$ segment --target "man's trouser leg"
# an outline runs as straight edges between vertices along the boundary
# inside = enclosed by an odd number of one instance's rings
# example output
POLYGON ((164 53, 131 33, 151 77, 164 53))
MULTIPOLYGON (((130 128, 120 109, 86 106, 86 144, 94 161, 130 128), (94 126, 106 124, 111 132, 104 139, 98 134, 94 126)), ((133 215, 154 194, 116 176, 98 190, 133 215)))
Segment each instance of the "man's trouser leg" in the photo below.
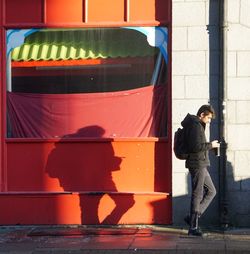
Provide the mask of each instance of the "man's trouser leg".
POLYGON ((199 228, 198 221, 202 211, 201 209, 207 208, 208 205, 211 201, 209 197, 212 195, 208 195, 206 198, 205 195, 210 192, 206 191, 205 190, 207 185, 209 186, 208 188, 210 191, 210 187, 212 182, 210 177, 206 168, 201 168, 203 169, 190 169, 189 171, 191 175, 192 185, 192 192, 191 207, 190 226, 188 231, 188 235, 198 236, 202 236, 202 232, 199 228))
POLYGON ((209 173, 206 168, 206 172, 204 182, 204 192, 203 198, 200 204, 200 214, 203 214, 215 196, 216 194, 216 190, 213 183, 209 173))
POLYGON ((191 208, 191 214, 196 213, 200 215, 203 213, 211 202, 214 197, 216 193, 216 191, 210 176, 207 170, 207 168, 203 168, 201 169, 189 169, 190 175, 191 173, 192 187, 191 208))

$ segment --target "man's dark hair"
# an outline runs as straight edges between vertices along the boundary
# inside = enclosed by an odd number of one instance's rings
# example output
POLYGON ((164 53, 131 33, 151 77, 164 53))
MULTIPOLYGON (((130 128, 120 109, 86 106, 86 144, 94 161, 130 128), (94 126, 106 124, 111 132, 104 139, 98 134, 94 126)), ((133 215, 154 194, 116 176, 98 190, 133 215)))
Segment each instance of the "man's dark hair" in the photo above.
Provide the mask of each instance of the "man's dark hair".
POLYGON ((216 115, 215 116, 215 111, 213 107, 210 105, 202 105, 199 109, 197 113, 197 116, 200 116, 203 112, 205 116, 206 115, 207 115, 211 113, 212 114, 212 118, 214 119, 216 115))

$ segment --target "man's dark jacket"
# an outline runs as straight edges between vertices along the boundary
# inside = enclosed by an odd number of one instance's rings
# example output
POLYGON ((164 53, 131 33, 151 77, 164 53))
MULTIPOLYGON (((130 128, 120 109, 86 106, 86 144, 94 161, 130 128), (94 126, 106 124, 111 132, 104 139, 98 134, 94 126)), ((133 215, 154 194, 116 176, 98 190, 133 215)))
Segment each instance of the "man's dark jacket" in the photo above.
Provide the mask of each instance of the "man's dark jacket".
POLYGON ((186 168, 193 169, 199 169, 204 168, 211 165, 210 164, 208 153, 209 150, 212 149, 212 144, 206 140, 205 131, 206 124, 200 121, 199 117, 198 116, 187 114, 187 115, 184 119, 181 124, 185 129, 185 135, 187 147, 189 155, 187 160, 186 161, 186 168))

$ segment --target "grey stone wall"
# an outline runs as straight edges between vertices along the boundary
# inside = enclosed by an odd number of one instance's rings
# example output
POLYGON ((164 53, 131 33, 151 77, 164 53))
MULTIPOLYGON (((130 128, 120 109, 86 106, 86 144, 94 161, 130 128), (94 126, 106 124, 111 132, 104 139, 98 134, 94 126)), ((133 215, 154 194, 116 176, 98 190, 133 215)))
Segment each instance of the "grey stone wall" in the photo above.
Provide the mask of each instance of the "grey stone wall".
MULTIPOLYGON (((218 103, 219 68, 219 0, 173 0, 173 68, 172 72, 173 112, 173 131, 179 126, 182 119, 188 113, 195 113, 200 105, 209 102, 217 109, 218 103)), ((228 26, 227 33, 228 37, 227 46, 227 63, 226 70, 227 74, 226 101, 226 141, 228 145, 227 179, 230 222, 235 226, 250 226, 250 15, 250 0, 226 0, 228 10, 227 14, 228 26)), ((183 216, 189 211, 190 193, 190 184, 188 172, 183 162, 177 160, 173 155, 173 205, 174 225, 183 224, 183 216)), ((219 216, 218 195, 202 218, 202 224, 218 224, 219 216)), ((218 159, 211 154, 211 164, 210 172, 218 191, 219 190, 218 181, 219 176, 218 167, 218 159)), ((218 138, 218 124, 215 120, 207 130, 208 139, 218 138)))
POLYGON ((230 217, 233 225, 240 226, 250 226, 250 57, 250 18, 249 14, 250 8, 250 0, 228 0, 228 66, 227 73, 228 77, 227 98, 227 138, 229 147, 228 150, 228 177, 229 205, 230 217))
MULTIPOLYGON (((195 114, 201 105, 210 102, 216 105, 217 101, 218 79, 219 68, 218 63, 218 14, 216 17, 216 12, 211 12, 210 8, 218 8, 215 0, 210 7, 210 1, 200 0, 195 1, 179 0, 173 0, 173 39, 172 44, 173 50, 172 54, 173 58, 172 67, 172 93, 173 99, 172 110, 173 131, 175 131, 184 117, 188 113, 195 114)), ((185 167, 184 162, 180 161, 173 157, 173 218, 174 224, 183 224, 183 217, 189 212, 189 208, 191 189, 188 171, 185 167)), ((203 223, 214 220, 213 223, 216 224, 218 219, 218 200, 216 199, 213 203, 204 217, 203 223)), ((216 186, 218 181, 217 165, 213 161, 213 166, 210 170, 216 186)), ((210 135, 210 129, 215 128, 211 126, 207 130, 208 140, 210 135)))

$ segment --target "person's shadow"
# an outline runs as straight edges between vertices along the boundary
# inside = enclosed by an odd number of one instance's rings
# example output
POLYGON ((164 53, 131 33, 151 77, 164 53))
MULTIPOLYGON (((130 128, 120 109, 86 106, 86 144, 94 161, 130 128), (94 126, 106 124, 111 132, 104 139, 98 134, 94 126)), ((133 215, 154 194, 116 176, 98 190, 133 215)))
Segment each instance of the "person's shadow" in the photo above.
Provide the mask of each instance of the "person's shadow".
POLYGON ((79 197, 81 213, 81 224, 118 224, 121 218, 135 203, 133 193, 119 194, 112 176, 112 171, 120 170, 120 165, 122 161, 122 158, 115 156, 113 148, 110 140, 100 142, 96 142, 96 140, 91 140, 91 138, 95 138, 104 137, 105 131, 101 126, 88 126, 80 129, 75 133, 66 135, 62 138, 60 142, 56 143, 55 147, 48 156, 46 167, 46 171, 50 178, 58 178, 61 187, 66 191, 79 192, 79 197), (115 206, 111 213, 104 218, 101 222, 98 215, 99 208, 100 210, 107 209, 106 207, 99 207, 101 198, 107 193, 114 202, 115 206), (90 138, 89 141, 78 142, 82 138, 90 138))

